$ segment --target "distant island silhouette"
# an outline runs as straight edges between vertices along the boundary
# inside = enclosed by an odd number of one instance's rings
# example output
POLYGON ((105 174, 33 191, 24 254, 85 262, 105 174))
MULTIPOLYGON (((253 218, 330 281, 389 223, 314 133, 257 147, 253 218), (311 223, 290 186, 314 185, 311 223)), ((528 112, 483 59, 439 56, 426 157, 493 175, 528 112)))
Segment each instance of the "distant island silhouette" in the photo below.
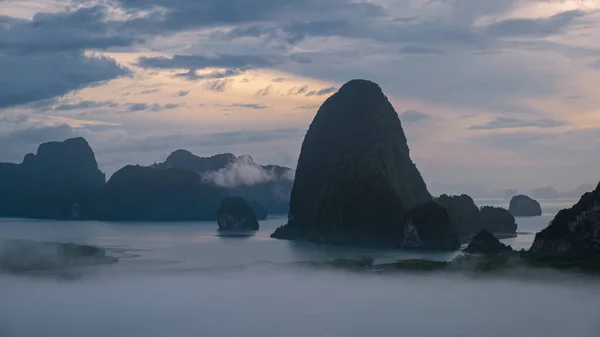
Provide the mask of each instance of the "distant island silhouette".
MULTIPOLYGON (((378 85, 368 80, 352 80, 345 84, 320 107, 304 139, 296 170, 276 165, 259 165, 248 155, 238 156, 228 153, 202 158, 182 149, 174 151, 164 162, 148 166, 128 165, 115 172, 108 181, 98 167, 94 152, 83 137, 41 144, 35 154, 27 154, 21 163, 0 163, 0 217, 77 220, 132 221, 218 221, 221 228, 258 228, 257 220, 265 219, 268 213, 288 213, 288 221, 271 235, 275 238, 336 244, 418 249, 455 250, 478 233, 484 233, 480 243, 493 244, 490 235, 516 235, 517 227, 514 215, 537 216, 541 214, 539 203, 509 188, 503 192, 505 197, 512 196, 511 210, 489 206, 478 208, 468 194, 432 197, 418 169, 410 157, 408 143, 398 115, 378 85)), ((600 251, 600 185, 592 192, 587 192, 572 208, 560 211, 548 227, 537 235, 531 251, 535 253, 600 251)), ((553 198, 560 196, 553 188, 539 188, 532 195, 553 198)), ((572 192, 585 190, 583 186, 572 192)))

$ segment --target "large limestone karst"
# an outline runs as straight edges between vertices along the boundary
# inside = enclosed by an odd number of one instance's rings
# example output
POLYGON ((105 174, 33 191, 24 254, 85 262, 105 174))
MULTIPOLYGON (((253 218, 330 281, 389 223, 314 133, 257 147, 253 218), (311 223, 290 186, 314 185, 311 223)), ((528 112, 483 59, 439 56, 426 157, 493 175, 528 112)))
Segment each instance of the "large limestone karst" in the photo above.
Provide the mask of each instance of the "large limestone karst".
POLYGON ((420 216, 418 221, 413 221, 409 216, 409 211, 419 205, 426 204, 432 200, 421 175, 410 157, 406 138, 396 111, 377 84, 366 80, 351 80, 325 101, 318 111, 306 134, 302 146, 291 196, 288 223, 271 235, 276 238, 306 240, 333 243, 398 247, 454 249, 459 246, 446 211, 437 209, 435 216, 445 218, 438 224, 440 233, 450 233, 451 238, 431 234, 430 222, 420 216), (409 236, 420 240, 408 240, 409 236), (427 229, 421 228, 426 224, 427 229))
POLYGON ((497 235, 516 235, 517 226, 514 216, 507 210, 499 207, 485 206, 478 208, 473 199, 469 196, 465 194, 457 196, 458 195, 449 196, 444 194, 435 199, 439 203, 446 209, 459 235, 463 240, 475 235, 484 229, 497 235))
POLYGON ((164 162, 152 165, 154 168, 163 169, 183 169, 195 172, 205 181, 226 189, 228 195, 242 197, 247 200, 258 202, 271 213, 288 213, 290 196, 293 183, 293 169, 276 165, 259 165, 248 155, 236 156, 230 153, 219 154, 209 157, 201 157, 193 154, 189 151, 180 149, 171 153, 164 162))
POLYGON ((6 163, 0 163, 0 216, 48 218, 70 218, 76 203, 76 195, 84 190, 102 188, 105 183, 105 175, 99 169, 92 149, 84 138, 74 138, 59 142, 52 142, 44 143, 39 146, 36 154, 27 154, 21 164, 6 163))
POLYGON ((600 253, 600 183, 592 192, 585 193, 575 205, 568 209, 563 209, 557 214, 548 227, 536 234, 535 239, 530 251, 536 253, 574 253, 587 252, 600 253))

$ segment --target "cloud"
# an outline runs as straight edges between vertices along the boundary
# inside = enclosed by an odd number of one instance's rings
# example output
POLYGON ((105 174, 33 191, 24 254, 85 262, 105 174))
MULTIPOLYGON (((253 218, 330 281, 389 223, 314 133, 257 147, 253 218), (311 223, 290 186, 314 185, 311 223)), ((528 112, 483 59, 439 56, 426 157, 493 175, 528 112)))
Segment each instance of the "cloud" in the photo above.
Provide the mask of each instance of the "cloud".
POLYGON ((226 78, 242 74, 244 72, 240 70, 231 69, 227 69, 222 71, 213 71, 208 73, 202 74, 197 74, 196 70, 190 70, 187 72, 174 75, 174 77, 179 78, 183 78, 190 81, 195 81, 209 79, 219 79, 226 78))
POLYGON ((104 50, 111 47, 125 47, 141 41, 141 37, 131 35, 121 29, 121 23, 114 21, 108 22, 108 6, 94 6, 92 7, 82 7, 77 9, 51 13, 37 12, 31 20, 13 19, 0 26, 0 51, 7 51, 13 53, 29 53, 38 54, 48 52, 69 52, 90 49, 104 50))
POLYGON ((222 92, 231 84, 232 80, 230 79, 220 79, 222 80, 218 80, 210 81, 205 84, 205 88, 206 88, 213 91, 222 92))
POLYGON ((269 107, 268 105, 259 104, 247 103, 234 103, 236 104, 232 104, 223 106, 224 108, 231 109, 247 109, 260 110, 265 109, 269 107))
POLYGON ((323 96, 334 92, 338 89, 335 87, 327 87, 329 88, 325 88, 318 90, 312 90, 309 92, 304 95, 308 97, 313 96, 323 96))
POLYGON ((285 81, 285 78, 281 77, 276 77, 278 78, 275 78, 271 81, 273 82, 280 83, 285 81))
POLYGON ((168 110, 176 108, 180 105, 178 104, 170 103, 166 103, 168 104, 163 105, 163 109, 167 109, 168 110))
POLYGON ((190 92, 189 90, 185 91, 183 90, 181 90, 177 92, 176 96, 179 97, 187 96, 190 92))
POLYGON ((146 103, 128 103, 127 106, 128 111, 132 112, 143 111, 149 109, 150 106, 146 103))
POLYGON ((211 68, 227 68, 242 69, 265 68, 272 67, 275 63, 270 57, 262 55, 247 55, 227 54, 207 55, 176 55, 170 58, 164 57, 145 57, 143 56, 138 59, 137 65, 143 68, 172 69, 194 69, 192 70, 211 68))
POLYGON ((491 130, 498 129, 521 128, 527 127, 548 128, 553 128, 568 125, 566 121, 551 119, 541 119, 528 121, 516 118, 510 117, 498 117, 493 120, 487 123, 469 126, 468 129, 471 130, 491 130))
POLYGON ((145 90, 139 93, 141 94, 145 94, 154 93, 159 91, 161 90, 157 88, 155 89, 145 90))
POLYGON ((275 172, 275 168, 270 169, 266 169, 255 163, 250 155, 243 155, 245 156, 240 156, 232 163, 226 167, 217 171, 213 171, 203 174, 202 177, 205 181, 209 181, 219 186, 230 188, 242 185, 253 185, 266 182, 279 180, 282 178, 288 180, 293 180, 293 174, 288 174, 282 177, 281 177, 275 172))
POLYGON ((298 95, 306 93, 308 91, 308 87, 309 86, 305 85, 301 87, 294 87, 290 89, 289 88, 288 95, 298 95))
POLYGON ((255 93, 255 97, 267 96, 272 94, 273 93, 273 89, 271 85, 268 86, 262 89, 260 89, 255 93))
POLYGON ((111 101, 81 101, 76 103, 66 103, 58 105, 53 109, 56 111, 64 111, 90 109, 106 107, 115 108, 119 107, 120 105, 119 103, 111 101))
POLYGON ((130 74, 129 70, 121 66, 113 59, 103 56, 85 55, 81 52, 71 52, 69 53, 29 54, 17 56, 0 53, 0 104, 0 109, 16 105, 24 104, 44 99, 61 96, 73 90, 82 89, 91 85, 96 85, 122 76, 126 76, 130 74))
POLYGON ((162 105, 156 103, 152 104, 144 103, 130 103, 128 104, 127 105, 127 110, 131 112, 135 112, 149 110, 156 112, 160 111, 173 109, 178 107, 180 105, 178 104, 170 103, 162 105))
POLYGON ((440 55, 445 54, 445 52, 439 49, 433 47, 417 45, 405 45, 407 46, 403 46, 399 49, 399 53, 404 54, 412 54, 419 55, 423 54, 436 55, 440 55))
POLYGON ((403 112, 400 116, 401 121, 407 123, 414 123, 431 118, 431 115, 419 111, 413 110, 410 110, 403 112))
POLYGON ((303 105, 295 107, 295 109, 308 110, 315 110, 319 108, 321 106, 317 105, 303 105))
POLYGON ((523 35, 539 37, 554 35, 560 33, 563 29, 572 24, 577 19, 585 15, 584 11, 578 10, 572 10, 570 11, 562 12, 552 16, 544 18, 526 19, 522 18, 516 19, 508 19, 491 24, 486 27, 486 32, 494 36, 518 36, 523 35))
POLYGON ((139 1, 133 0, 116 0, 128 12, 150 12, 154 11, 154 15, 149 15, 130 20, 125 28, 132 30, 162 33, 180 31, 204 27, 227 26, 273 20, 303 20, 326 13, 336 17, 341 15, 353 17, 374 16, 383 15, 385 11, 381 6, 369 3, 361 3, 348 0, 332 0, 324 2, 320 0, 306 0, 302 1, 290 0, 279 0, 237 1, 225 3, 218 0, 205 0, 200 2, 195 0, 168 1, 158 0, 139 1))

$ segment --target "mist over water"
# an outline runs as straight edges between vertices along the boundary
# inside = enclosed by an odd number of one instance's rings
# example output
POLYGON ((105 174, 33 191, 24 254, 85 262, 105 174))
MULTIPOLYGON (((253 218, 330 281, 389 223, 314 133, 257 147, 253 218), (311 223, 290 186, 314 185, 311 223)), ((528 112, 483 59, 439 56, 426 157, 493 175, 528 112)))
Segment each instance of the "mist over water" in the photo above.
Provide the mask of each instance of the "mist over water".
POLYGON ((401 274, 384 276, 302 270, 284 270, 261 268, 228 272, 152 274, 89 275, 78 281, 61 281, 1 276, 0 336, 56 337, 155 336, 299 336, 424 336, 485 336, 596 337, 600 328, 600 313, 598 309, 600 283, 553 275, 553 279, 535 280, 492 278, 474 279, 443 274, 428 276, 401 274))
MULTIPOLYGON (((548 271, 476 277, 447 273, 421 274, 401 273, 384 275, 310 269, 290 263, 300 261, 325 260, 340 257, 372 256, 380 262, 417 257, 444 260, 452 259, 457 253, 419 252, 349 248, 297 243, 270 239, 269 234, 286 220, 282 216, 261 222, 261 230, 253 236, 243 237, 217 236, 216 223, 124 223, 0 220, 0 239, 21 239, 94 244, 107 249, 110 255, 121 257, 119 264, 78 269, 65 273, 53 273, 19 276, 0 273, 0 337, 39 337, 260 336, 382 336, 565 337, 597 337, 600 330, 600 280, 548 271)), ((517 218, 520 232, 535 232, 546 226, 549 220, 543 217, 517 218)), ((522 234, 515 238, 503 240, 519 249, 531 244, 534 234, 522 234)))

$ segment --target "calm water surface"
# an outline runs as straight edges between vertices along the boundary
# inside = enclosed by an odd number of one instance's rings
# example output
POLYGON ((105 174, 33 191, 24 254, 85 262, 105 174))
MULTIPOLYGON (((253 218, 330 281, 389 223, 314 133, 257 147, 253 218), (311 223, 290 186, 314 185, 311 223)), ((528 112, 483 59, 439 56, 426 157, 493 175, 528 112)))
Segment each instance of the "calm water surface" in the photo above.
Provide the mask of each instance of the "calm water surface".
MULTIPOLYGON (((83 269, 74 280, 54 277, 0 275, 0 337, 145 337, 248 336, 252 337, 307 336, 357 337, 364 336, 539 337, 597 337, 600 330, 600 282, 596 279, 544 271, 534 277, 528 273, 523 275, 472 277, 445 273, 377 275, 305 269, 284 264, 290 262, 370 255, 381 261, 418 257, 436 259, 450 259, 458 253, 432 253, 348 248, 297 243, 270 239, 269 234, 286 220, 282 217, 273 217, 261 223, 261 230, 249 237, 219 237, 216 223, 125 223, 0 220, 0 237, 62 242, 86 243, 104 247, 113 255, 122 257, 117 265, 83 269)), ((535 232, 545 227, 561 204, 555 200, 543 204, 544 216, 517 219, 520 234, 515 238, 503 240, 518 249, 530 247, 535 232)), ((477 200, 478 204, 506 205, 506 200, 477 200)), ((574 201, 564 201, 564 206, 570 206, 574 201)))

